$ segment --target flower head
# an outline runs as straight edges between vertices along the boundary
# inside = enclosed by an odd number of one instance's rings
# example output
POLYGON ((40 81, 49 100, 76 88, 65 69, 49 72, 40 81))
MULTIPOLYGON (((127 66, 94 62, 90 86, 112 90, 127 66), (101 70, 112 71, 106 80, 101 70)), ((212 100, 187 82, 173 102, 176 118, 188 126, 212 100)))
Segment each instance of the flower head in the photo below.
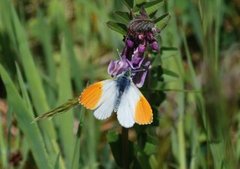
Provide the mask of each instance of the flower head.
POLYGON ((137 87, 142 87, 145 81, 148 72, 151 65, 150 59, 145 55, 146 51, 150 50, 153 52, 159 52, 159 45, 156 39, 156 34, 160 32, 152 21, 148 16, 144 9, 141 9, 140 14, 136 16, 129 22, 127 34, 124 38, 125 45, 121 53, 119 60, 111 61, 108 67, 108 73, 114 77, 118 75, 127 70, 131 70, 132 74, 132 78, 137 87))

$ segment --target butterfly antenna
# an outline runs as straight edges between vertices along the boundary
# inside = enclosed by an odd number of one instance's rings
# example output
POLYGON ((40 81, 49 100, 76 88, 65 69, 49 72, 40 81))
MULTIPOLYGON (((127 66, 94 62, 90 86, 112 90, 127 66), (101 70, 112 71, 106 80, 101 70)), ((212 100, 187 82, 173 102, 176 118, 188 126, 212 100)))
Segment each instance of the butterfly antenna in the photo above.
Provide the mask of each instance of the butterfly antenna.
POLYGON ((147 71, 145 68, 139 68, 141 69, 132 70, 132 73, 135 73, 147 71))
POLYGON ((39 120, 48 118, 67 111, 73 107, 79 104, 78 98, 73 98, 75 99, 70 99, 65 103, 59 106, 58 107, 51 110, 50 111, 43 114, 35 118, 32 122, 33 123, 39 120))

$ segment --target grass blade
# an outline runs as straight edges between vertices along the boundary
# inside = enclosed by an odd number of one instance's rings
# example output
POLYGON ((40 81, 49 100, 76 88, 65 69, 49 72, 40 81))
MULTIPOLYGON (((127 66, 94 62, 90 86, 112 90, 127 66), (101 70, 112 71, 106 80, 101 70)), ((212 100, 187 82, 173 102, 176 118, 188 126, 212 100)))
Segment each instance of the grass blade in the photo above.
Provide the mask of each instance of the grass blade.
MULTIPOLYGON (((1 163, 0 167, 5 168, 7 167, 7 146, 3 131, 3 128, 2 119, 0 115, 0 147, 1 147, 0 151, 1 163)), ((1 111, 0 113, 2 113, 1 111)))
POLYGON ((13 109, 20 128, 23 132, 28 141, 30 147, 37 165, 40 169, 50 169, 52 168, 50 164, 49 157, 47 154, 44 144, 44 142, 37 124, 33 124, 29 123, 33 120, 33 112, 28 108, 23 100, 20 96, 15 86, 8 75, 5 69, 0 65, 0 74, 2 78, 7 91, 7 97, 8 103, 10 106, 11 104, 13 109))

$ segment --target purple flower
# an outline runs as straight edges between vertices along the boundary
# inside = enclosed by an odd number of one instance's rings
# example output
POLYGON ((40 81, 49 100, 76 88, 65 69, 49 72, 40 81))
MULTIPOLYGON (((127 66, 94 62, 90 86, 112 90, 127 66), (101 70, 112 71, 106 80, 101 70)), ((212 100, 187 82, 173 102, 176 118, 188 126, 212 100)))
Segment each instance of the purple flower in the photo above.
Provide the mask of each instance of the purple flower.
POLYGON ((132 48, 133 48, 134 42, 132 40, 128 39, 126 41, 127 47, 132 48))
POLYGON ((135 83, 138 88, 141 88, 144 84, 148 71, 150 67, 151 63, 149 60, 145 59, 144 59, 142 63, 142 64, 144 68, 144 69, 138 72, 136 72, 132 79, 134 83, 135 83))
POLYGON ((114 77, 118 75, 127 70, 131 70, 132 74, 132 79, 135 84, 138 88, 142 87, 145 81, 148 71, 151 66, 151 63, 149 58, 145 56, 146 51, 151 50, 149 51, 158 52, 159 50, 159 45, 156 39, 156 35, 159 31, 154 24, 149 18, 147 14, 143 8, 140 12, 140 15, 134 17, 128 25, 128 32, 124 39, 125 45, 123 49, 119 60, 111 61, 108 67, 108 73, 114 77))
POLYGON ((158 50, 159 52, 159 46, 157 41, 153 41, 151 44, 151 48, 152 50, 157 52, 158 50))
POLYGON ((122 60, 111 61, 108 67, 108 73, 112 76, 114 77, 122 73, 123 72, 128 70, 129 66, 127 60, 128 59, 120 59, 122 60))
POLYGON ((141 44, 140 44, 137 49, 138 52, 140 53, 144 53, 146 48, 146 46, 141 44))

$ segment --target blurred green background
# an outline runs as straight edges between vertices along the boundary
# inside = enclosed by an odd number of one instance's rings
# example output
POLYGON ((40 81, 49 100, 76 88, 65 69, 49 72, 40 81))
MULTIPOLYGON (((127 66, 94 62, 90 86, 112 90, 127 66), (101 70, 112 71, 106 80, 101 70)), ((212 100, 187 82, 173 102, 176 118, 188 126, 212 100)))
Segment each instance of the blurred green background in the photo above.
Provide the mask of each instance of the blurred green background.
MULTIPOLYGON (((106 169, 119 168, 116 157, 117 151, 114 146, 121 130, 114 116, 105 121, 97 121, 90 112, 78 106, 68 112, 55 117, 50 120, 43 120, 37 123, 31 123, 33 118, 65 102, 70 98, 77 97, 86 85, 95 81, 110 78, 107 72, 107 67, 110 60, 118 58, 117 50, 121 51, 123 47, 122 35, 110 30, 107 26, 107 21, 115 19, 113 13, 117 10, 128 11, 123 2, 134 2, 130 0, 26 0, 0 0, 0 168, 5 169, 59 169, 87 169, 102 168, 106 169)), ((153 126, 142 127, 136 126, 129 131, 129 138, 132 143, 134 159, 129 168, 184 169, 235 169, 240 168, 240 23, 240 0, 168 0, 164 1, 154 0, 159 3, 159 14, 169 13, 171 17, 165 29, 160 32, 162 50, 155 62, 160 64, 164 69, 163 80, 156 87, 155 93, 165 92, 166 96, 161 104, 154 108, 158 124, 153 126)), ((135 5, 144 2, 144 0, 135 0, 135 5)), ((144 93, 148 95, 148 89, 144 88, 144 93)), ((148 98, 153 102, 155 98, 148 98)))

